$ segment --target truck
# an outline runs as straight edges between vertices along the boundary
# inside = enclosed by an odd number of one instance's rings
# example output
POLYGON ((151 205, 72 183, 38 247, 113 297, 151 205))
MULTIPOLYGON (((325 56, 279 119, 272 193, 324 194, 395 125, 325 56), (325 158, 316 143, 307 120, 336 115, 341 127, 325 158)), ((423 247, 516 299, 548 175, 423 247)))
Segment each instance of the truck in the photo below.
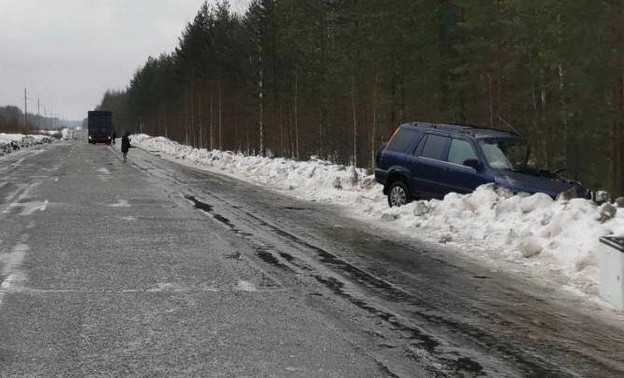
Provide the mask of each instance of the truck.
POLYGON ((105 143, 110 145, 112 141, 113 128, 112 119, 112 112, 108 111, 88 111, 88 142, 93 144, 100 143, 105 143))

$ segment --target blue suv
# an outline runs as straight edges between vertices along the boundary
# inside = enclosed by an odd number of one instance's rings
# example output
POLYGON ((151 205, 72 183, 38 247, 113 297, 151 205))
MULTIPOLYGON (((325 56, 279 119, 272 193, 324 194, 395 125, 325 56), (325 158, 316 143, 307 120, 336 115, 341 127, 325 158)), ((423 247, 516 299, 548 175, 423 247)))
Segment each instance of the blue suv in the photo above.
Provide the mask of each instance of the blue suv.
POLYGON ((529 168, 527 164, 530 152, 527 141, 517 133, 473 126, 449 124, 433 124, 416 122, 401 125, 395 132, 377 156, 376 180, 383 185, 390 206, 401 206, 416 198, 420 199, 443 198, 447 193, 454 192, 462 194, 471 192, 482 184, 493 183, 516 192, 534 193, 539 192, 545 193, 554 198, 563 191, 572 197, 588 197, 588 192, 577 182, 557 177, 558 171, 554 172, 529 168))

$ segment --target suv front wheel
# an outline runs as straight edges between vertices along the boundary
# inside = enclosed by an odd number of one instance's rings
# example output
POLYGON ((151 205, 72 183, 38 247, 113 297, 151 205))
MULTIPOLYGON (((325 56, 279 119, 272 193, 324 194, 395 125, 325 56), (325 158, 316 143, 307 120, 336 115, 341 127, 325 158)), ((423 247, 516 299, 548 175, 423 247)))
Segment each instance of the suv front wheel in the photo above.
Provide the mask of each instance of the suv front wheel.
POLYGON ((402 181, 394 181, 389 188, 387 198, 388 196, 388 203, 390 207, 397 207, 402 206, 412 201, 412 199, 406 184, 402 181))

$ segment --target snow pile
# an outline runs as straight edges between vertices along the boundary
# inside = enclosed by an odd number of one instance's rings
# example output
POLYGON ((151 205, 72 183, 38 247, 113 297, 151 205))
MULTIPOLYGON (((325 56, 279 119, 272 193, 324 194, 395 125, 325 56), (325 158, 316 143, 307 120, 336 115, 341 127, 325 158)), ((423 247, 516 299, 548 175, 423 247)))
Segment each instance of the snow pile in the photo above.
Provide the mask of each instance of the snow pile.
POLYGON ((23 148, 32 147, 30 146, 46 143, 51 143, 54 139, 49 136, 45 135, 32 135, 14 134, 10 134, 0 133, 0 156, 6 154, 10 153, 16 150, 23 148))
POLYGON ((600 219, 606 204, 600 207, 590 201, 582 199, 573 199, 569 201, 555 201, 547 195, 539 193, 531 195, 514 195, 503 189, 496 190, 492 185, 483 185, 471 194, 461 195, 450 193, 442 200, 418 201, 401 208, 382 211, 387 220, 390 214, 402 230, 417 231, 417 236, 425 236, 439 242, 453 244, 464 250, 469 247, 468 253, 486 258, 490 263, 531 270, 535 276, 558 275, 564 282, 587 293, 596 294, 599 277, 598 251, 600 247, 599 237, 612 234, 624 236, 624 209, 618 208, 613 219, 600 219))
POLYGON ((132 143, 150 151, 160 151, 176 159, 183 160, 190 164, 201 167, 215 169, 222 173, 240 178, 275 189, 279 189, 291 191, 299 197, 303 197, 307 199, 333 203, 353 202, 361 192, 362 179, 367 174, 364 169, 334 165, 326 161, 315 159, 305 162, 301 162, 280 158, 268 158, 257 156, 246 156, 226 151, 199 149, 179 144, 163 137, 150 137, 144 134, 132 135, 132 143))
POLYGON ((63 128, 61 131, 61 139, 64 140, 69 140, 73 138, 73 130, 72 130, 68 128, 63 128))
POLYGON ((53 137, 57 139, 68 140, 73 139, 74 131, 75 130, 65 127, 59 130, 57 129, 49 130, 38 130, 37 132, 38 134, 47 135, 51 137, 53 137))
POLYGON ((444 200, 416 201, 400 208, 389 208, 381 187, 372 176, 365 176, 365 170, 335 165, 316 159, 305 162, 249 156, 222 151, 190 148, 161 137, 154 138, 141 134, 132 137, 132 143, 152 152, 160 152, 167 156, 207 169, 214 170, 290 194, 299 198, 340 205, 360 218, 365 218, 390 232, 400 232, 408 236, 453 246, 461 252, 479 259, 493 268, 519 272, 538 280, 553 280, 593 296, 597 296, 599 237, 610 234, 624 235, 624 208, 599 207, 591 201, 576 199, 568 201, 556 201, 544 194, 514 195, 507 190, 485 185, 468 195, 448 194, 444 200))
POLYGON ((57 138, 60 138, 61 136, 61 132, 58 130, 52 129, 54 130, 43 129, 41 130, 37 130, 36 132, 37 134, 46 135, 57 138))

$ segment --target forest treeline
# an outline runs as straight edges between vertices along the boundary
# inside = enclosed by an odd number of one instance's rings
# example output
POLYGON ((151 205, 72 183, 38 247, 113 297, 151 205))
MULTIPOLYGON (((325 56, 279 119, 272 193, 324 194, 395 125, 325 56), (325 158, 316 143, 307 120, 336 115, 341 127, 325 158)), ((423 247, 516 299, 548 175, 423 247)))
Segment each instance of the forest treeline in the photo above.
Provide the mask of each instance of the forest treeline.
POLYGON ((0 132, 5 133, 17 133, 26 134, 34 132, 41 129, 48 129, 58 127, 62 124, 58 118, 44 117, 39 115, 28 113, 26 118, 24 117, 24 113, 18 106, 0 106, 0 132))
POLYGON ((624 194, 624 0, 276 0, 253 0, 243 16, 232 12, 227 2, 203 5, 181 35, 176 51, 148 58, 124 90, 106 92, 99 108, 113 111, 117 128, 164 136, 192 146, 302 159, 315 155, 340 163, 373 167, 375 152, 401 122, 415 121, 476 124, 505 129, 512 125, 529 139, 536 164, 549 169, 567 168, 570 177, 582 180, 588 187, 609 189, 615 194, 624 194))

